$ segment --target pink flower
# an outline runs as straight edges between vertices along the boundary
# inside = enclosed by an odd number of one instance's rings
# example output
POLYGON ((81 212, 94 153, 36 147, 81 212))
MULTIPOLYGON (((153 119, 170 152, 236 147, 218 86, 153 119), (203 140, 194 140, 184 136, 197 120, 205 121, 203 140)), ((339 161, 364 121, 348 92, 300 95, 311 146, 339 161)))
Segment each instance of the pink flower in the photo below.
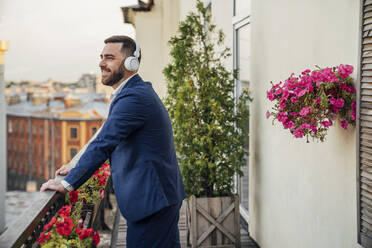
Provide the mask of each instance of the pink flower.
POLYGON ((332 122, 330 121, 325 121, 321 122, 322 125, 327 128, 331 126, 332 126, 332 122))
POLYGON ((321 100, 322 99, 318 98, 316 100, 315 98, 315 102, 318 104, 321 104, 321 100))
POLYGON ((287 122, 283 122, 283 125, 286 130, 287 128, 291 130, 294 128, 294 124, 293 121, 285 121, 287 122))
POLYGON ((293 103, 297 103, 298 102, 298 98, 294 96, 293 95, 290 99, 293 103))
POLYGON ((338 68, 338 72, 341 77, 346 78, 353 72, 353 66, 349 65, 346 65, 340 64, 338 68))
POLYGON ((356 101, 353 101, 351 105, 352 110, 355 111, 356 111, 356 101))
POLYGON ((266 117, 268 120, 270 116, 270 112, 268 110, 266 113, 266 117))
POLYGON ((290 112, 289 115, 291 116, 295 116, 299 115, 299 113, 295 112, 290 112))
POLYGON ((342 120, 341 122, 341 126, 345 129, 349 128, 348 127, 348 122, 346 120, 342 120))
POLYGON ((311 70, 307 69, 301 73, 303 74, 301 75, 305 75, 310 73, 310 71, 311 70))
POLYGON ((303 132, 301 128, 297 128, 293 133, 296 138, 302 138, 304 133, 303 132))
POLYGON ((334 73, 331 68, 325 68, 321 71, 322 75, 322 81, 329 82, 337 82, 339 81, 337 77, 334 73))
POLYGON ((344 102, 345 102, 342 98, 334 99, 336 98, 331 98, 330 101, 332 105, 333 103, 334 107, 338 108, 342 108, 344 106, 344 102))
POLYGON ((306 94, 307 90, 308 89, 304 89, 300 91, 299 91, 297 95, 299 97, 300 97, 306 94))
POLYGON ((351 116, 352 120, 354 120, 355 122, 356 118, 356 101, 352 101, 354 102, 351 104, 352 111, 351 116))
POLYGON ((285 122, 288 118, 287 114, 283 112, 281 112, 277 115, 279 116, 277 117, 279 122, 285 122))
POLYGON ((282 99, 279 104, 279 109, 284 109, 286 106, 286 100, 284 99, 282 99))
POLYGON ((289 92, 286 88, 284 91, 283 89, 283 93, 281 99, 283 100, 287 100, 289 95, 289 92))
POLYGON ((310 107, 306 107, 302 108, 302 110, 300 111, 300 115, 304 117, 305 116, 310 113, 310 107))
POLYGON ((303 129, 311 129, 311 125, 307 123, 303 123, 300 127, 303 129))
POLYGON ((355 122, 356 118, 356 113, 354 110, 351 114, 352 121, 353 119, 355 122))
POLYGON ((310 129, 311 127, 312 132, 316 133, 317 132, 317 128, 313 125, 310 125, 310 129))
POLYGON ((276 98, 275 97, 273 93, 272 90, 268 91, 267 92, 267 98, 271 101, 272 101, 276 98))
POLYGON ((282 88, 278 88, 274 93, 276 96, 279 95, 281 95, 283 93, 283 89, 282 88))

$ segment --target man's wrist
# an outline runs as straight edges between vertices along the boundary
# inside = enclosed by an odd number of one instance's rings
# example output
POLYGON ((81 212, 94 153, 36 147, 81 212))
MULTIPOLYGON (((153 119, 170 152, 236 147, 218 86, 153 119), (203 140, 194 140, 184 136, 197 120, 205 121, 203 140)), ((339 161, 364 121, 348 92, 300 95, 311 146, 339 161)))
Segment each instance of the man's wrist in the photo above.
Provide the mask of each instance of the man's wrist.
POLYGON ((65 189, 69 192, 73 191, 74 190, 73 186, 68 183, 67 181, 63 180, 62 179, 61 183, 65 189))

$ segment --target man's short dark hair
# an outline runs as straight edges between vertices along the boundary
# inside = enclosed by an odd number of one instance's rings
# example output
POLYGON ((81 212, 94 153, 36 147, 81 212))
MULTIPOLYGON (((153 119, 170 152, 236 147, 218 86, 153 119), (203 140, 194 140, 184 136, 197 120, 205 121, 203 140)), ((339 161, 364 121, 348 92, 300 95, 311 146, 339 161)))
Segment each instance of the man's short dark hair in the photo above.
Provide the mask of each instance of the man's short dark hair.
MULTIPOLYGON (((122 43, 122 45, 121 52, 122 52, 124 56, 133 56, 136 49, 136 45, 133 39, 127 36, 118 35, 114 35, 104 40, 104 42, 105 44, 110 43, 122 43)), ((141 60, 141 52, 140 50, 140 55, 138 59, 139 63, 141 60)))

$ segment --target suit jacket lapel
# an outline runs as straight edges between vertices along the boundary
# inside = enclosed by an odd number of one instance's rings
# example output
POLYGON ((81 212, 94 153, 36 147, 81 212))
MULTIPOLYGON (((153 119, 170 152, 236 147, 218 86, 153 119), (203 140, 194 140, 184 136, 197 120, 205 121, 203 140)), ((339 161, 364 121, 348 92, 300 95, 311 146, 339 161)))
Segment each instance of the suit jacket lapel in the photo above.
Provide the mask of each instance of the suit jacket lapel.
POLYGON ((114 99, 112 103, 110 104, 109 113, 110 115, 113 106, 117 101, 118 100, 120 95, 124 94, 125 90, 125 89, 133 87, 133 85, 137 83, 138 81, 142 80, 140 76, 137 74, 131 78, 124 86, 123 88, 119 93, 114 99))

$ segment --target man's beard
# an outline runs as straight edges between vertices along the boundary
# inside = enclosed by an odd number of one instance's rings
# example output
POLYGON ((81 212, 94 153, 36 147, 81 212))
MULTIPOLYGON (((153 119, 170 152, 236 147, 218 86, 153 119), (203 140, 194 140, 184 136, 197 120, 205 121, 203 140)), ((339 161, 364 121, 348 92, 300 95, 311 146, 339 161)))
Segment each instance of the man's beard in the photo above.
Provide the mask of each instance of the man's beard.
POLYGON ((123 66, 121 64, 118 69, 118 71, 113 72, 111 76, 105 80, 103 78, 102 80, 103 85, 112 86, 119 82, 125 75, 123 66))

